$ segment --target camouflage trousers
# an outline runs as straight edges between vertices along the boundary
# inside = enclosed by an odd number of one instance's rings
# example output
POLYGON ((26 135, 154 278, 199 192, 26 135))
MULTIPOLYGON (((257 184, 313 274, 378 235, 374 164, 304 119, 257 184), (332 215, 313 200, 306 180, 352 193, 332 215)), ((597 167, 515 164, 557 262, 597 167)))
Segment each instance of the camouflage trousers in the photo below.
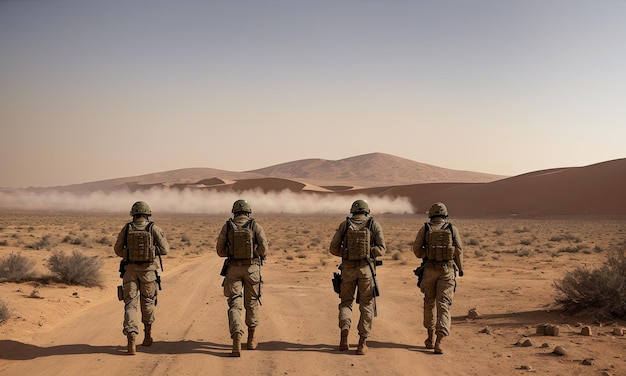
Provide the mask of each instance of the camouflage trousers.
POLYGON ((245 325, 249 327, 256 327, 259 323, 260 290, 261 278, 260 267, 258 263, 248 264, 242 264, 237 260, 230 262, 223 284, 224 290, 224 294, 227 298, 228 306, 228 314, 230 334, 232 338, 237 333, 243 334, 242 310, 245 306, 245 325))
POLYGON ((342 264, 342 281, 339 294, 341 301, 339 305, 339 325, 340 329, 350 329, 353 303, 355 298, 355 292, 358 286, 358 293, 360 316, 357 328, 360 336, 364 337, 368 337, 371 331, 375 305, 374 292, 374 282, 371 270, 367 263, 363 262, 354 267, 348 266, 344 261, 342 264))
POLYGON ((138 270, 135 268, 127 268, 123 278, 123 292, 125 306, 124 309, 124 318, 123 331, 124 335, 131 333, 139 333, 138 308, 139 304, 141 308, 141 322, 144 324, 152 324, 155 320, 154 312, 157 299, 157 293, 156 272, 153 270, 138 270))
POLYGON ((424 294, 424 305, 423 324, 426 329, 431 330, 435 330, 437 335, 448 336, 450 332, 451 318, 451 309, 452 301, 456 284, 455 278, 454 267, 451 263, 434 265, 426 263, 423 278, 421 285, 421 290, 424 294))

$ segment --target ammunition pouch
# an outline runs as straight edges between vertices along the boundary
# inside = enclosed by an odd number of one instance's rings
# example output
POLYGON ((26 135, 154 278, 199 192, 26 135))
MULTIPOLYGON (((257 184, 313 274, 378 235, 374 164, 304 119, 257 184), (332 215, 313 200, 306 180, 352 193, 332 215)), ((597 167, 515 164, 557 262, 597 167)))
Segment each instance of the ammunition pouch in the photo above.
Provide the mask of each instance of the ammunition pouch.
POLYGON ((119 301, 123 301, 124 299, 123 287, 124 286, 121 285, 117 286, 117 296, 119 301))
POLYGON ((229 258, 225 259, 222 267, 220 272, 220 276, 226 277, 228 268, 229 262, 229 258))
POLYGON ((338 272, 334 272, 333 275, 332 281, 333 289, 335 293, 340 294, 340 288, 342 280, 341 275, 342 274, 338 272))

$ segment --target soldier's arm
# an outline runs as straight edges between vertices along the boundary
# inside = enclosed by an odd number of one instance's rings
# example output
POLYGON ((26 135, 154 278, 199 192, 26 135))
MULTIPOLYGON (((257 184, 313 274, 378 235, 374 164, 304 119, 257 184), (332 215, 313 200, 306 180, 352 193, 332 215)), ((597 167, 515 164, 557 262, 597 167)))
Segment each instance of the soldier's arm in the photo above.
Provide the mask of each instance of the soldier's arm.
POLYGON ((455 245, 454 261, 457 266, 459 270, 459 276, 463 276, 464 272, 463 259, 463 247, 461 237, 456 227, 454 227, 453 237, 454 247, 455 245))
POLYGON ((268 249, 269 248, 267 239, 263 228, 255 222, 255 233, 257 242, 256 253, 260 256, 264 258, 267 257, 268 249))
POLYGON ((120 257, 124 257, 124 252, 123 248, 124 240, 124 236, 126 227, 125 225, 119 233, 116 242, 114 246, 114 251, 116 255, 120 257))
POLYGON ((227 238, 227 225, 229 224, 224 224, 218 236, 218 238, 216 244, 216 248, 217 254, 221 257, 227 257, 228 255, 227 238))
POLYGON ((424 238, 425 226, 422 226, 418 232, 414 241, 412 248, 413 252, 417 258, 424 258, 426 254, 423 248, 423 242, 424 238))
POLYGON ((386 251, 386 246, 383 233, 382 228, 378 222, 374 222, 373 230, 374 234, 374 243, 371 248, 371 253, 374 258, 383 256, 386 251))
POLYGON ((329 252, 333 255, 340 257, 342 257, 342 248, 341 250, 342 235, 345 228, 345 222, 342 222, 337 229, 331 241, 329 248, 329 252))
POLYGON ((152 228, 155 237, 156 243, 157 248, 160 255, 167 255, 169 252, 169 244, 166 238, 165 234, 161 228, 155 225, 152 228))

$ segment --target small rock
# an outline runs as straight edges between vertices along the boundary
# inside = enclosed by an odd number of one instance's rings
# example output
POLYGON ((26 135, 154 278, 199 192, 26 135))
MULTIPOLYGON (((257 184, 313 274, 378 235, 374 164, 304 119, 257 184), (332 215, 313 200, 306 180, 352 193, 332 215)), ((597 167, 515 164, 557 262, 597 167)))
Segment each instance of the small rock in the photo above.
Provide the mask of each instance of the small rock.
POLYGON ((552 336, 559 336, 560 332, 560 327, 556 325, 548 325, 546 328, 546 334, 552 336))
POLYGON ((590 358, 586 359, 584 359, 581 363, 584 365, 593 365, 594 363, 594 359, 590 358))
POLYGON ((561 346, 556 346, 553 351, 552 353, 556 354, 557 355, 562 356, 567 355, 567 352, 565 348, 561 346))
POLYGON ((524 347, 531 347, 533 346, 533 342, 529 339, 527 339, 523 342, 522 342, 521 346, 524 347))
POLYGON ((478 313, 476 308, 473 308, 469 310, 467 315, 469 319, 476 319, 480 318, 480 314, 478 313))
POLYGON ((622 328, 614 328, 612 334, 618 336, 624 336, 624 329, 622 328))
POLYGON ((543 343, 541 346, 541 348, 548 348, 549 346, 549 344, 547 343, 543 343))
POLYGON ((30 298, 43 299, 43 297, 42 297, 37 289, 34 289, 30 294, 29 296, 30 298))
POLYGON ((584 336, 591 336, 592 334, 591 328, 588 326, 583 326, 581 330, 581 334, 584 336))
POLYGON ((533 371, 533 370, 532 366, 528 365, 522 365, 517 369, 529 371, 533 371))
POLYGON ((480 333, 489 334, 492 332, 490 331, 489 327, 486 327, 484 328, 480 331, 480 333))
POLYGON ((546 324, 541 324, 536 327, 536 334, 539 335, 545 335, 548 325, 546 324))

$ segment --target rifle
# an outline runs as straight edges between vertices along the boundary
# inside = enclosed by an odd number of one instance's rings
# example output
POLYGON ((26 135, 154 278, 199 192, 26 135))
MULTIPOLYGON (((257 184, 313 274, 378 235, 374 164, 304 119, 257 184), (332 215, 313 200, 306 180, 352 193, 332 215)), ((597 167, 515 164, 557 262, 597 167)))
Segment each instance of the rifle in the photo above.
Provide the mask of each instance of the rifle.
MULTIPOLYGON (((342 280, 340 272, 333 272, 333 277, 331 281, 332 281, 333 289, 335 293, 340 294, 342 280)), ((341 264, 337 267, 341 272, 342 268, 341 264)))
MULTIPOLYGON (((367 262, 372 274, 374 285, 373 299, 374 301, 374 317, 377 317, 377 312, 376 297, 380 295, 379 292, 376 275, 376 266, 378 266, 382 265, 382 260, 374 260, 374 265, 373 267, 371 263, 368 258, 367 262)), ((358 298, 358 294, 357 292, 357 296, 358 298)))
POLYGON ((266 258, 263 256, 259 256, 259 275, 260 279, 258 292, 258 296, 257 300, 258 300, 260 305, 262 305, 261 298, 262 294, 261 293, 261 289, 263 282, 261 272, 261 268, 263 264, 263 260, 266 258))
POLYGON ((422 264, 419 266, 413 271, 416 276, 418 277, 417 286, 418 288, 421 287, 421 283, 422 283, 425 266, 423 261, 422 264))

